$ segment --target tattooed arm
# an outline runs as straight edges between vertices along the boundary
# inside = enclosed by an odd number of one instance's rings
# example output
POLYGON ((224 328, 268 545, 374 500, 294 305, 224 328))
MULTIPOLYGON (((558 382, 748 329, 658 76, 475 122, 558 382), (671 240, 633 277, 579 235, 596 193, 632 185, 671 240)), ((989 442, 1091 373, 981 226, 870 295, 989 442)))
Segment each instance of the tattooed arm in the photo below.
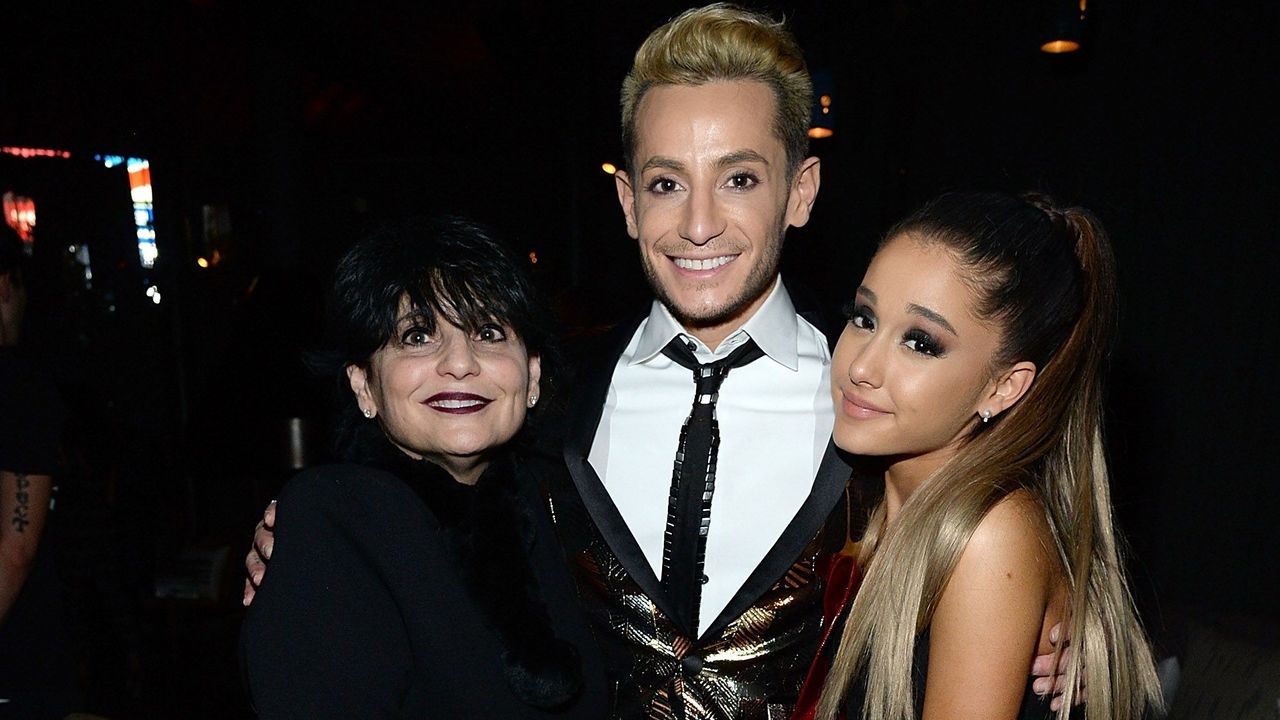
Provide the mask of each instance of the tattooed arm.
POLYGON ((47 517, 52 485, 51 476, 17 473, 0 470, 0 625, 4 622, 31 568, 47 517))

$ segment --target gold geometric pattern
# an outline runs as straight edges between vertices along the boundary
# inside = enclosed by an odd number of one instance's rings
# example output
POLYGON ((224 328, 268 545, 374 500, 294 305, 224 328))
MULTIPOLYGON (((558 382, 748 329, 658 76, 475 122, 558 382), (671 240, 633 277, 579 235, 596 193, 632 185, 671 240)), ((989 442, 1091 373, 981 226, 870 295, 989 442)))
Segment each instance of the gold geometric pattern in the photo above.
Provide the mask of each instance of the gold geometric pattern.
POLYGON ((612 641, 621 643, 632 660, 627 676, 617 679, 614 717, 659 720, 763 720, 780 715, 788 699, 793 699, 812 659, 821 627, 821 585, 815 571, 822 538, 816 538, 792 567, 755 604, 714 637, 706 638, 700 643, 681 634, 630 577, 597 532, 592 541, 576 558, 577 573, 593 623, 612 641))

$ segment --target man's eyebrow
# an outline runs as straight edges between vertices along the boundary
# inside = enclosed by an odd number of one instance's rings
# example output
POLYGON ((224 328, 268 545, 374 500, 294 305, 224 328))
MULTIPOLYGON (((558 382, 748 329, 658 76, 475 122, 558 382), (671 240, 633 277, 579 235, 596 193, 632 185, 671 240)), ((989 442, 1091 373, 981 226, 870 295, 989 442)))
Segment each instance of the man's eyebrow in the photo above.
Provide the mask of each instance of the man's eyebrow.
POLYGON ((648 159, 641 168, 641 173, 654 168, 660 168, 680 172, 684 171, 685 167, 682 163, 674 159, 660 156, 655 156, 648 159))
POLYGON ((958 334, 952 325, 940 314, 926 307, 912 303, 908 305, 908 312, 917 315, 924 317, 936 323, 958 337, 958 334))
POLYGON ((725 155, 719 158, 716 163, 718 167, 723 168, 732 165, 744 163, 760 163, 768 166, 769 162, 765 157, 755 150, 747 149, 741 149, 725 155))
MULTIPOLYGON (((758 152, 750 149, 741 149, 727 154, 717 159, 716 164, 719 169, 736 164, 749 163, 759 163, 768 166, 769 160, 758 152)), ((658 168, 681 172, 685 171, 685 165, 679 161, 671 158, 660 156, 655 156, 648 159, 641 168, 642 173, 651 169, 658 168)))

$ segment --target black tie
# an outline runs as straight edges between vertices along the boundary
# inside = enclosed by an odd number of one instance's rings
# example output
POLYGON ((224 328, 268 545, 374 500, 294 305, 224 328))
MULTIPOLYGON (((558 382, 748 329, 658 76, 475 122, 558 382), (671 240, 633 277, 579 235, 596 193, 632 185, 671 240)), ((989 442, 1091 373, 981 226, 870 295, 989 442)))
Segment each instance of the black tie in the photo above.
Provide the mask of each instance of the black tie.
POLYGON ((765 354, 751 339, 722 359, 705 365, 699 364, 685 340, 678 335, 663 350, 664 355, 694 372, 695 392, 691 413, 682 427, 675 459, 664 540, 661 582, 680 617, 674 618, 696 637, 699 623, 699 611, 712 497, 714 490, 719 434, 715 411, 719 388, 730 369, 748 364, 765 354))

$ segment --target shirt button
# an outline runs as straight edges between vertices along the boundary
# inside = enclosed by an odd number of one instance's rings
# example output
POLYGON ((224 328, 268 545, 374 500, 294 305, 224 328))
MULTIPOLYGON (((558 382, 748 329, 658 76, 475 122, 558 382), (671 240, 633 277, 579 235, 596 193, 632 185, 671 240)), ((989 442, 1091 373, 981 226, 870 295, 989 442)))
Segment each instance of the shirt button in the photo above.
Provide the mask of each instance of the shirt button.
POLYGON ((705 585, 709 582, 709 578, 706 574, 702 574, 704 575, 701 575, 700 580, 701 584, 705 585))
POLYGON ((691 654, 684 657, 681 662, 682 668, 688 675, 695 675, 699 673, 702 668, 704 663, 702 658, 695 654, 691 654))
POLYGON ((697 348, 696 344, 690 340, 686 341, 686 345, 687 349, 691 352, 695 352, 697 348))

